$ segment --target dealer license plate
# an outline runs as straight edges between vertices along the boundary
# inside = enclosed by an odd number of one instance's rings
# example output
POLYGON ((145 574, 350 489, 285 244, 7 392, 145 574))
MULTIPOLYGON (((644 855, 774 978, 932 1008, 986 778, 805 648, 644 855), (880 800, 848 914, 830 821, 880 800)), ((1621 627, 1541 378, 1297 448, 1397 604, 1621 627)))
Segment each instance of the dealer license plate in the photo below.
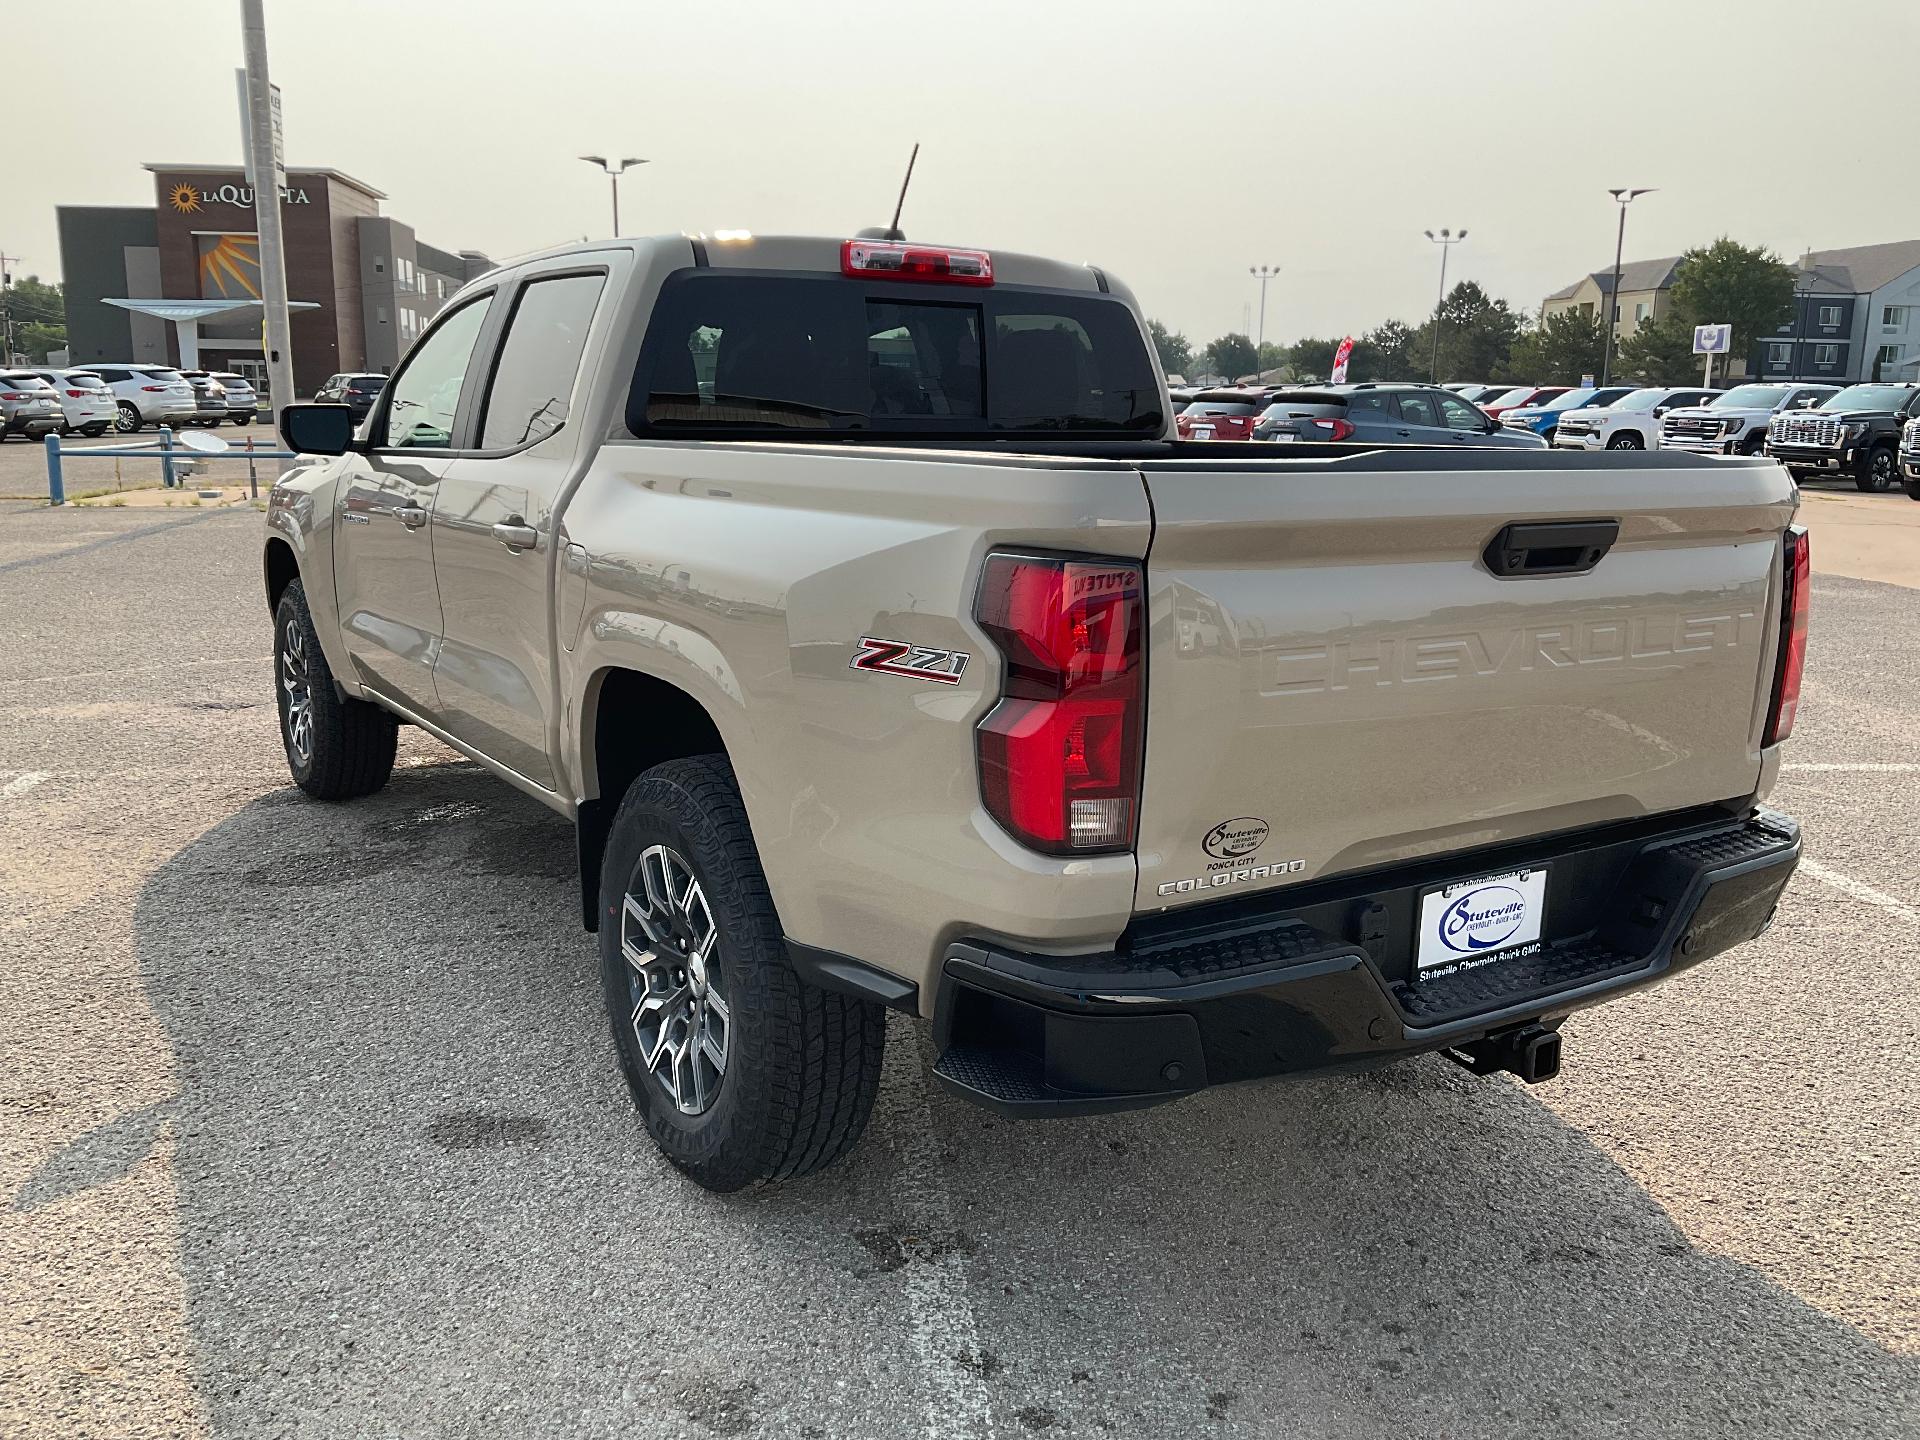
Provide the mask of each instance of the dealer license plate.
POLYGON ((1543 865, 1460 882, 1427 891, 1421 899, 1415 978, 1437 978, 1464 968, 1474 968, 1490 959, 1537 951, 1543 926, 1548 869, 1543 865))

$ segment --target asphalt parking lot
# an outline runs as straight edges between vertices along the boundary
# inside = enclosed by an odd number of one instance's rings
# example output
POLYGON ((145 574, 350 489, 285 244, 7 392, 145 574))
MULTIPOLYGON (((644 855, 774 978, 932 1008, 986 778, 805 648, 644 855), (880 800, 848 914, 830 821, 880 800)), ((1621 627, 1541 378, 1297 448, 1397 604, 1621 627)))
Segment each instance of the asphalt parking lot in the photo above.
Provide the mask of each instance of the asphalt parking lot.
POLYGON ((656 1156, 614 1071, 563 823, 438 745, 403 731, 401 770, 383 794, 343 809, 304 801, 279 756, 251 510, 67 509, 0 499, 0 1430, 0 1435, 350 1435, 1180 1436, 1423 1437, 1920 1436, 1920 752, 1920 642, 1914 590, 1824 566, 1821 527, 1864 514, 1879 572, 1920 585, 1920 507, 1899 495, 1816 502, 1814 637, 1800 725, 1775 803, 1806 824, 1809 857, 1766 938, 1656 990, 1570 1021, 1563 1079, 1534 1090, 1427 1059, 1371 1076, 1225 1090, 1138 1115, 1030 1124, 997 1120, 929 1084, 925 1035, 896 1018, 876 1121, 849 1163, 806 1181, 723 1200, 693 1188, 656 1156))

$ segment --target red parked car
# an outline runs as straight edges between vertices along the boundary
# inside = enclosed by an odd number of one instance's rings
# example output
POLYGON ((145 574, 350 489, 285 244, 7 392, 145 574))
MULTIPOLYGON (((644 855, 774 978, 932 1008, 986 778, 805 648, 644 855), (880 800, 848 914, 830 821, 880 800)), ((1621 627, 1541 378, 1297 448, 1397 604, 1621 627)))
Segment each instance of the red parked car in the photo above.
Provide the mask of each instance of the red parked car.
POLYGON ((1227 388, 1202 391, 1175 417, 1178 438, 1189 440, 1249 440, 1255 424, 1269 403, 1269 391, 1253 389, 1227 388))
POLYGON ((1550 387, 1519 386, 1498 394, 1491 395, 1479 403, 1480 408, 1495 419, 1507 410, 1530 406, 1539 406, 1567 392, 1571 387, 1564 386, 1550 387))

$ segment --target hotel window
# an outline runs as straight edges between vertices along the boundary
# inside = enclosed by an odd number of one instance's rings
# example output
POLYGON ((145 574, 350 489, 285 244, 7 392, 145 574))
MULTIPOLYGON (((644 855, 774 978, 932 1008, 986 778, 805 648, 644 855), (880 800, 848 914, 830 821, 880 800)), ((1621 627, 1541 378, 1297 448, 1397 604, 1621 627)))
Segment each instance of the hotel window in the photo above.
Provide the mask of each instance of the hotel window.
POLYGON ((1883 310, 1882 321, 1883 333, 1896 333, 1905 329, 1908 323, 1909 306, 1885 306, 1883 310))
POLYGON ((1836 344, 1816 344, 1813 348, 1813 364, 1823 366, 1832 366, 1838 364, 1840 347, 1836 344))
POLYGON ((1819 307, 1817 323, 1823 327, 1838 327, 1841 323, 1842 307, 1835 305, 1824 305, 1819 307))
POLYGON ((1634 318, 1636 327, 1646 321, 1650 308, 1649 304, 1645 302, 1636 302, 1634 309, 1634 318))
POLYGON ((1787 343, 1770 343, 1768 347, 1767 362, 1770 366, 1789 366, 1792 361, 1792 345, 1787 343))
POLYGON ((1876 358, 1876 363, 1883 368, 1895 366, 1899 363, 1902 357, 1902 346, 1894 344, 1880 346, 1876 358))

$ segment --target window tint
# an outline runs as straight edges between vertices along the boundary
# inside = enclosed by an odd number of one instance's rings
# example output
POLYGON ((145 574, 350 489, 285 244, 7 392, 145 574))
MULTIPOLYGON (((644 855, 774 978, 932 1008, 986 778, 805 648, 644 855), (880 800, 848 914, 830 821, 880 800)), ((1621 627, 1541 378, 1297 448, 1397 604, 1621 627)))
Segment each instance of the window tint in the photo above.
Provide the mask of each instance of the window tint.
POLYGON ((386 421, 386 446, 394 448, 444 448, 452 443, 454 423, 464 379, 491 301, 490 295, 463 306, 410 354, 406 367, 394 381, 386 421))
POLYGON ((1488 418, 1483 411, 1464 401, 1449 396, 1439 398, 1439 404, 1445 425, 1449 430, 1460 431, 1485 432, 1488 418))
POLYGON ((1347 409, 1350 414, 1385 414, 1389 408, 1385 397, 1377 392, 1355 392, 1348 403, 1347 409))
POLYGON ((119 369, 99 368, 94 373, 98 374, 104 381, 113 382, 123 382, 128 378, 127 371, 119 369))
POLYGON ((1432 400, 1429 396, 1415 392, 1405 392, 1395 396, 1396 405, 1404 422, 1411 425, 1437 427, 1441 424, 1432 400))
POLYGON ((504 449, 539 440, 557 430, 568 418, 569 399, 581 361, 588 329, 605 283, 605 276, 591 273, 536 281, 524 287, 515 305, 486 400, 480 445, 484 449, 504 449))
POLYGON ((184 376, 177 370, 165 367, 143 368, 138 373, 156 381, 167 382, 174 382, 183 380, 184 376))
POLYGON ((1161 392, 1136 321, 1124 303, 1103 297, 995 289, 958 294, 946 287, 864 282, 826 276, 757 276, 691 271, 670 278, 656 306, 635 379, 627 420, 635 432, 758 429, 850 434, 879 431, 962 437, 998 433, 1104 432, 1123 435, 1158 435, 1163 423, 1161 392))

